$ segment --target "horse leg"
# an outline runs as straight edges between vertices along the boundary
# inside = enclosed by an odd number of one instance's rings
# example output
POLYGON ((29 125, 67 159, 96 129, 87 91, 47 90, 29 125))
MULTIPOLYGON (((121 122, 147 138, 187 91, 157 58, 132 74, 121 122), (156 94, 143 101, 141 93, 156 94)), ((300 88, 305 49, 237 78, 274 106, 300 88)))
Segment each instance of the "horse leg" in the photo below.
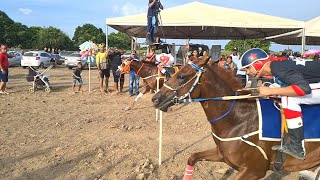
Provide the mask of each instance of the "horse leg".
POLYGON ((141 91, 135 99, 130 106, 126 107, 125 110, 129 110, 133 109, 135 104, 143 95, 143 94, 141 91))
POLYGON ((214 148, 212 149, 200 152, 195 153, 193 154, 189 157, 185 173, 183 179, 184 180, 191 180, 191 177, 194 169, 194 165, 199 161, 201 160, 204 161, 209 161, 224 162, 223 159, 222 155, 220 154, 218 149, 216 148, 214 148))
POLYGON ((241 167, 239 170, 239 171, 233 179, 236 180, 244 180, 242 179, 249 180, 258 180, 264 177, 266 173, 267 169, 266 170, 251 168, 250 169, 247 167, 241 167))

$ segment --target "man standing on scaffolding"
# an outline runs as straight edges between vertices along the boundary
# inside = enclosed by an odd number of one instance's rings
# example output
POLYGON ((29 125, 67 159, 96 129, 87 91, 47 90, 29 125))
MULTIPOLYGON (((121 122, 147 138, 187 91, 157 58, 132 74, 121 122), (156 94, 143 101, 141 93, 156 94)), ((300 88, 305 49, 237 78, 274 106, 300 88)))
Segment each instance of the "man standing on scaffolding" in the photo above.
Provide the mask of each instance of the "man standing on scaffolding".
POLYGON ((159 23, 158 19, 158 15, 160 11, 160 9, 163 10, 163 7, 160 1, 161 0, 149 0, 148 8, 147 21, 147 32, 146 39, 148 44, 150 44, 155 43, 154 34, 157 34, 158 32, 158 27, 159 23))

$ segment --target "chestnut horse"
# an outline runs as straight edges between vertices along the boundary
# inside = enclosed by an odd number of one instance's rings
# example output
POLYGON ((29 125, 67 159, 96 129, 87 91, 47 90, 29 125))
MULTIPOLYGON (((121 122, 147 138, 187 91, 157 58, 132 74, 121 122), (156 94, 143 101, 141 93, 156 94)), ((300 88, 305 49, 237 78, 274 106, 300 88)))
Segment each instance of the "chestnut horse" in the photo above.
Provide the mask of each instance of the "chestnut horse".
MULTIPOLYGON (((126 60, 120 67, 118 73, 124 74, 125 73, 129 73, 131 69, 132 70, 142 79, 143 79, 146 85, 144 88, 130 106, 127 107, 126 110, 129 110, 133 108, 136 101, 137 102, 142 96, 142 95, 146 93, 149 89, 151 89, 155 91, 157 90, 157 83, 158 71, 157 67, 154 63, 150 62, 131 60, 126 60)), ((159 88, 163 86, 164 79, 159 79, 159 88)))
MULTIPOLYGON (((261 141, 257 135, 252 133, 258 131, 258 112, 256 102, 254 99, 232 101, 201 101, 201 105, 211 125, 213 137, 216 147, 209 150, 192 154, 187 161, 187 168, 183 179, 191 179, 192 172, 196 163, 203 160, 208 161, 223 162, 227 164, 238 171, 234 179, 249 180, 263 178, 268 170, 272 170, 276 157, 277 151, 270 150, 272 146, 279 144, 279 142, 261 141), (247 144, 249 141, 262 148, 262 150, 247 144), (237 140, 225 141, 219 141, 225 138, 234 138, 237 140), (218 121, 210 121, 213 120, 217 120, 218 117, 225 117, 218 121), (234 137, 242 137, 242 139, 234 137)), ((191 64, 184 66, 177 74, 167 81, 157 94, 155 94, 152 100, 155 107, 163 111, 167 111, 168 107, 172 106, 180 100, 187 98, 208 98, 228 96, 233 96, 241 86, 240 81, 233 74, 213 63, 208 63, 208 58, 197 59, 191 64)), ((309 142, 305 142, 306 153, 306 160, 299 160, 288 156, 283 165, 283 170, 291 172, 304 170, 314 168, 320 164, 320 148, 319 143, 309 142)))

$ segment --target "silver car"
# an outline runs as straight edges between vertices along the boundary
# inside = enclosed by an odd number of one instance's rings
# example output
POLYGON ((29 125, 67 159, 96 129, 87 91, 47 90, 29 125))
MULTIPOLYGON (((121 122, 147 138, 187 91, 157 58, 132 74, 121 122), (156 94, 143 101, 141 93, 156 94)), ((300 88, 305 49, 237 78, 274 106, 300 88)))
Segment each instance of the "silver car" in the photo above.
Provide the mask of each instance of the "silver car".
POLYGON ((11 56, 16 56, 8 59, 9 63, 9 65, 10 67, 15 66, 20 66, 21 62, 22 56, 19 52, 13 51, 8 51, 7 54, 11 56))
MULTIPOLYGON (((81 54, 79 53, 73 53, 65 57, 65 63, 66 67, 68 67, 70 69, 74 68, 75 67, 76 67, 78 62, 81 62, 82 64, 83 69, 88 69, 88 63, 85 59, 81 59, 81 54)), ((95 60, 93 60, 95 61, 90 63, 91 67, 96 66, 95 60)))

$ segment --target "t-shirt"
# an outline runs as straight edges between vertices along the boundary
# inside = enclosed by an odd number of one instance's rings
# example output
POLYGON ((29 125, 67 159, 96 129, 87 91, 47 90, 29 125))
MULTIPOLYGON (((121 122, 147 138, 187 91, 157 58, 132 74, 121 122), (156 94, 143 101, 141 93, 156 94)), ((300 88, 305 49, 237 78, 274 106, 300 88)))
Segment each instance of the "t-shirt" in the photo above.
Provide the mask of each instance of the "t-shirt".
POLYGON ((237 65, 237 70, 238 68, 236 75, 246 75, 246 72, 245 71, 241 71, 239 70, 243 67, 242 66, 240 62, 240 56, 238 55, 231 54, 230 56, 232 57, 232 61, 237 65))
POLYGON ((155 58, 156 59, 156 63, 161 63, 162 61, 161 62, 161 57, 163 58, 164 55, 164 58, 168 58, 168 60, 166 64, 166 66, 170 66, 173 65, 174 61, 174 56, 173 58, 172 54, 160 53, 162 54, 157 54, 155 58))
POLYGON ((295 61, 289 60, 286 60, 282 61, 277 61, 271 62, 270 66, 271 70, 273 76, 278 77, 282 81, 288 85, 296 85, 300 87, 307 95, 311 92, 311 87, 310 89, 309 83, 316 83, 320 82, 320 61, 313 61, 301 60, 295 61))
POLYGON ((108 67, 108 61, 106 57, 106 53, 108 52, 105 52, 101 53, 103 52, 98 52, 96 56, 96 63, 98 68, 99 66, 101 70, 109 68, 108 67))
POLYGON ((78 68, 76 68, 73 72, 77 77, 73 76, 73 79, 78 79, 80 78, 76 78, 79 77, 81 78, 81 74, 82 70, 78 68))
POLYGON ((149 3, 150 5, 153 1, 154 0, 149 0, 148 9, 148 11, 147 16, 150 17, 154 16, 155 14, 155 5, 156 3, 153 4, 153 6, 149 7, 149 3))
POLYGON ((8 56, 8 55, 9 54, 0 52, 0 63, 4 69, 4 70, 8 70, 9 66, 9 63, 8 58, 12 56, 8 56))
POLYGON ((113 69, 117 69, 119 65, 123 64, 122 63, 121 58, 121 53, 119 52, 115 53, 117 52, 114 53, 109 55, 111 67, 113 69))

